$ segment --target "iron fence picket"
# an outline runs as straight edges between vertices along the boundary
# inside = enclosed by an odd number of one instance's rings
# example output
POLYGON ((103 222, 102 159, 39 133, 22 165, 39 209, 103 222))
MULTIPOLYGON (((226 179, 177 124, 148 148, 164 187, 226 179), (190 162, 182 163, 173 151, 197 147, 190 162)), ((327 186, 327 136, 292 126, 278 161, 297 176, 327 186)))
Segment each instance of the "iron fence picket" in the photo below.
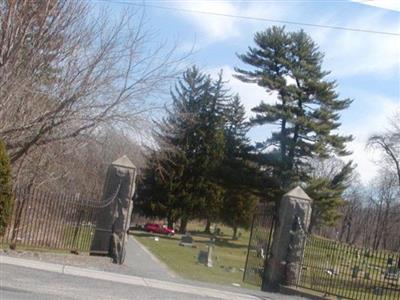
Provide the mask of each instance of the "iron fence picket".
POLYGON ((42 246, 47 248, 48 247, 48 243, 49 237, 50 237, 52 232, 52 228, 49 216, 51 216, 53 212, 53 207, 54 203, 52 200, 51 194, 48 192, 44 192, 44 198, 46 202, 46 209, 44 217, 44 222, 42 222, 43 234, 42 242, 42 246))
POLYGON ((40 238, 41 221, 42 215, 41 217, 40 213, 43 209, 45 202, 46 201, 38 201, 35 206, 35 218, 34 225, 35 223, 34 230, 34 241, 33 245, 36 246, 38 245, 38 242, 40 238))
POLYGON ((65 228, 66 230, 65 223, 65 213, 68 203, 68 197, 64 192, 63 194, 61 206, 62 213, 60 217, 60 237, 59 246, 61 249, 65 249, 65 228))
POLYGON ((55 194, 53 193, 47 192, 48 198, 49 204, 50 202, 49 209, 49 213, 47 216, 47 221, 49 230, 46 241, 46 247, 51 248, 55 248, 54 241, 55 243, 56 234, 56 230, 55 221, 57 217, 57 212, 58 202, 57 200, 59 196, 59 194, 55 194))
POLYGON ((261 286, 263 282, 263 274, 269 257, 271 253, 272 239, 275 221, 273 210, 273 206, 272 205, 260 208, 253 218, 252 224, 251 235, 249 240, 243 279, 243 281, 254 285, 261 286))
POLYGON ((71 249, 72 238, 70 232, 72 230, 73 218, 72 219, 75 204, 72 201, 72 199, 69 199, 69 204, 66 211, 66 239, 65 237, 66 245, 65 249, 71 249))
POLYGON ((32 191, 34 192, 28 197, 28 201, 26 205, 26 211, 27 209, 25 224, 26 222, 26 233, 24 237, 25 239, 25 243, 29 245, 31 244, 32 238, 32 221, 33 217, 32 215, 34 212, 33 205, 34 201, 31 199, 34 199, 36 195, 35 196, 36 191, 32 191))
POLYGON ((36 236, 34 246, 41 246, 41 244, 44 238, 44 234, 43 223, 45 219, 45 212, 47 209, 47 203, 45 200, 45 196, 41 192, 41 197, 39 201, 37 202, 41 203, 36 207, 38 207, 36 215, 36 226, 35 230, 36 232, 36 236))
POLYGON ((14 199, 14 204, 9 224, 0 238, 0 243, 5 244, 14 244, 18 247, 22 246, 26 247, 47 248, 82 251, 89 251, 94 231, 96 224, 95 219, 97 215, 97 211, 110 205, 115 199, 117 192, 103 202, 78 198, 74 195, 63 193, 57 193, 51 192, 34 187, 14 187, 13 191, 14 199))
POLYGON ((56 244, 56 248, 62 249, 62 243, 64 236, 63 228, 62 224, 63 216, 63 207, 65 203, 67 198, 65 194, 66 193, 61 193, 60 197, 59 198, 59 204, 58 204, 60 208, 58 209, 57 222, 56 227, 57 225, 57 233, 56 244))
POLYGON ((333 295, 349 299, 384 300, 400 300, 400 267, 395 265, 399 263, 400 253, 390 252, 386 250, 376 250, 349 245, 335 241, 309 236, 304 246, 300 277, 297 284, 299 287, 311 289, 329 295, 333 295), (390 272, 394 270, 392 276, 390 272))

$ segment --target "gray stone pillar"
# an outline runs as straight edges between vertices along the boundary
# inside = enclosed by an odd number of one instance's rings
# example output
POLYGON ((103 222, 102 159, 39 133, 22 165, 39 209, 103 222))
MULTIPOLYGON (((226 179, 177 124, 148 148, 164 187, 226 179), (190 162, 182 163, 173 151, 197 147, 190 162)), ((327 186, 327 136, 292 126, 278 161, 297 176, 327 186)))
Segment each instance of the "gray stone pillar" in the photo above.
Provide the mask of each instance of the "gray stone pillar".
POLYGON ((132 163, 125 155, 115 161, 109 166, 106 179, 103 190, 102 205, 97 214, 96 228, 91 247, 91 254, 108 255, 112 257, 114 262, 122 264, 125 257, 125 246, 128 238, 127 233, 129 228, 133 204, 132 198, 135 190, 136 167, 132 163))
POLYGON ((306 233, 310 222, 312 201, 309 197, 299 186, 284 195, 280 203, 279 212, 278 223, 273 235, 272 250, 271 257, 268 259, 263 278, 262 290, 267 291, 277 291, 280 284, 288 284, 296 282, 300 273, 300 264, 302 257, 302 251, 306 233))

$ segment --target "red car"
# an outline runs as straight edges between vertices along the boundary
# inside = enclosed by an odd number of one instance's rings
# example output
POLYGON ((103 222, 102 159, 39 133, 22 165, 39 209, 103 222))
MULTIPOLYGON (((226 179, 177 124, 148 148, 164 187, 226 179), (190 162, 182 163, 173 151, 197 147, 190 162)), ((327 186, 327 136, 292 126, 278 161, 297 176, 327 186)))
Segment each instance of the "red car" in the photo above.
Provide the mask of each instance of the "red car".
POLYGON ((174 235, 175 233, 174 229, 170 228, 165 225, 161 225, 153 223, 146 223, 144 227, 145 231, 153 233, 163 234, 170 235, 174 235))

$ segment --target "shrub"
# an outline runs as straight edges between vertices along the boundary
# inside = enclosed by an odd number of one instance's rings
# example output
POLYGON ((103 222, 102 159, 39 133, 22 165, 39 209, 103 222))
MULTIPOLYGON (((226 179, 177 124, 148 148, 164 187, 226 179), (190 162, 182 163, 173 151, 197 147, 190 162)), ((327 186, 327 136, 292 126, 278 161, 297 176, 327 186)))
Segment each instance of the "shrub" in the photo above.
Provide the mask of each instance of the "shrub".
POLYGON ((0 139, 0 235, 4 234, 4 231, 11 216, 13 200, 12 195, 11 170, 9 159, 4 143, 0 139))

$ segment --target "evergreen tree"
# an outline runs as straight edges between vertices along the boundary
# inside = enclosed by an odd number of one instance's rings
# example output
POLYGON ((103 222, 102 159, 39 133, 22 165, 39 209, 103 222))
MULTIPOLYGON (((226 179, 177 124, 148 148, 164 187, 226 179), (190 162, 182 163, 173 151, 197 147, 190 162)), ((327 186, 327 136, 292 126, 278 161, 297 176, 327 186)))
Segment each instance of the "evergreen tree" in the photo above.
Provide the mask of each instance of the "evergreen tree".
POLYGON ((349 186, 349 179, 353 170, 352 162, 351 161, 346 164, 337 172, 328 176, 313 177, 308 182, 305 191, 313 200, 312 207, 312 211, 310 223, 308 230, 312 232, 314 228, 322 225, 326 225, 330 226, 334 225, 337 220, 341 215, 338 210, 338 207, 344 205, 343 193, 349 186))
POLYGON ((199 141, 198 159, 195 164, 197 169, 202 173, 199 179, 200 184, 197 186, 201 201, 202 206, 198 212, 197 217, 206 219, 207 223, 204 231, 209 233, 211 221, 215 221, 219 218, 223 200, 224 191, 222 187, 222 182, 219 176, 219 169, 224 157, 225 138, 224 131, 226 103, 229 98, 229 91, 225 87, 221 72, 216 81, 212 81, 210 89, 206 93, 201 112, 199 116, 200 132, 201 139, 199 141))
POLYGON ((246 122, 246 114, 245 109, 242 103, 238 94, 237 93, 230 101, 227 106, 228 108, 225 113, 226 124, 225 125, 226 149, 225 154, 228 159, 244 158, 244 157, 250 150, 249 144, 249 140, 246 135, 250 128, 248 122, 246 122))
POLYGON ((4 143, 0 139, 0 236, 3 234, 11 216, 12 210, 13 199, 12 194, 11 170, 9 159, 4 143))
POLYGON ((168 152, 149 150, 150 154, 147 160, 147 165, 142 174, 139 182, 135 204, 135 211, 142 215, 150 217, 166 218, 168 227, 173 227, 175 222, 180 218, 182 210, 177 197, 177 181, 180 177, 174 172, 179 171, 171 165, 167 156, 168 152))
POLYGON ((233 228, 233 239, 237 239, 237 230, 239 226, 247 228, 250 224, 257 203, 259 199, 257 195, 259 182, 257 178, 259 174, 255 165, 252 165, 248 160, 248 154, 250 150, 249 141, 246 135, 249 129, 248 123, 245 118, 245 108, 241 103, 238 94, 229 103, 228 108, 225 114, 226 119, 225 132, 225 138, 226 142, 224 162, 221 168, 221 176, 225 190, 225 195, 221 212, 222 221, 233 228))
POLYGON ((223 112, 226 92, 224 86, 221 75, 218 81, 213 81, 210 77, 200 72, 195 66, 185 72, 171 94, 173 102, 172 107, 167 116, 158 126, 157 138, 159 143, 159 149, 149 161, 149 169, 145 171, 144 186, 141 193, 143 201, 143 207, 145 211, 173 220, 180 219, 180 232, 185 233, 188 220, 198 217, 214 220, 219 216, 219 210, 222 205, 223 190, 216 178, 218 168, 222 160, 224 152, 223 112))
POLYGON ((347 99, 341 100, 335 91, 336 83, 325 78, 330 72, 323 71, 321 66, 323 57, 317 46, 303 30, 296 32, 285 32, 284 27, 273 27, 256 34, 254 39, 256 46, 249 48, 246 54, 238 55, 241 60, 252 67, 251 70, 236 68, 238 78, 242 81, 256 83, 268 91, 277 95, 277 101, 274 105, 263 102, 252 110, 257 114, 252 121, 252 125, 259 125, 270 124, 279 126, 279 130, 274 132, 261 146, 269 150, 263 159, 273 167, 274 176, 278 177, 280 185, 283 190, 288 190, 293 183, 307 181, 310 167, 307 162, 309 158, 315 157, 326 158, 332 155, 342 156, 349 154, 346 150, 345 143, 352 140, 352 136, 342 136, 336 133, 341 124, 339 112, 351 105, 351 100, 347 99))

